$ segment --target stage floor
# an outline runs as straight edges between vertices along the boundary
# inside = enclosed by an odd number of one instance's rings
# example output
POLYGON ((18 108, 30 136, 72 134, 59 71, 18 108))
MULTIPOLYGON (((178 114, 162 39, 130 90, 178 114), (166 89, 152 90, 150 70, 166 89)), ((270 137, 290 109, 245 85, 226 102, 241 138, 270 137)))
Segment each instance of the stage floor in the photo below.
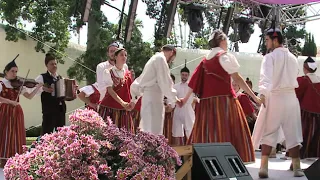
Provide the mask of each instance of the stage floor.
MULTIPOLYGON (((285 160, 279 159, 285 155, 281 154, 277 154, 277 158, 275 158, 269 159, 269 180, 307 180, 307 178, 305 177, 298 178, 294 178, 292 172, 288 170, 290 166, 291 160, 285 160)), ((260 152, 256 152, 256 161, 255 163, 246 165, 247 168, 254 180, 260 179, 258 177, 258 172, 260 164, 261 154, 260 152)), ((303 160, 302 161, 301 165, 303 169, 307 168, 316 160, 305 160, 307 159, 303 160)), ((3 169, 0 169, 0 180, 4 180, 3 169)))

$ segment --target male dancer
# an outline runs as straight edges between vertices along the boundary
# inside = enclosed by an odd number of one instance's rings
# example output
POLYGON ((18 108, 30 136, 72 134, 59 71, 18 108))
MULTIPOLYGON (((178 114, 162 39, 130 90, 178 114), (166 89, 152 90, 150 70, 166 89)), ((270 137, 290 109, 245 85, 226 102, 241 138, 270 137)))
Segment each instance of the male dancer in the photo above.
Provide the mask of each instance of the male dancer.
POLYGON ((54 56, 50 54, 46 54, 45 60, 45 64, 47 68, 47 72, 40 75, 35 79, 36 82, 44 84, 44 86, 40 90, 41 96, 42 110, 43 116, 42 127, 42 131, 41 135, 48 133, 52 133, 51 132, 58 127, 63 127, 65 124, 65 120, 66 106, 65 102, 63 98, 57 98, 55 95, 54 85, 58 80, 62 78, 61 76, 57 74, 57 62, 54 56))
MULTIPOLYGON (((110 44, 107 49, 107 53, 109 57, 109 58, 107 61, 99 63, 96 68, 96 81, 98 85, 98 87, 100 94, 100 101, 103 99, 106 93, 106 89, 104 88, 100 88, 102 87, 103 79, 103 73, 105 70, 110 68, 114 66, 115 64, 115 54, 114 56, 115 51, 119 48, 119 44, 117 42, 113 42, 115 43, 110 44)), ((124 66, 125 71, 126 70, 128 70, 128 67, 126 63, 124 66)))
MULTIPOLYGON (((174 140, 174 144, 177 145, 181 145, 180 142, 184 142, 180 140, 183 139, 186 132, 186 138, 189 138, 190 135, 192 130, 195 119, 195 113, 192 104, 194 100, 193 96, 189 97, 188 101, 186 103, 183 107, 176 107, 174 111, 173 122, 172 135, 174 140)), ((187 83, 190 73, 189 69, 186 66, 186 61, 185 63, 185 67, 181 69, 180 73, 181 77, 181 82, 178 83, 174 85, 174 89, 178 92, 177 93, 178 98, 184 98, 188 92, 189 91, 188 82, 187 83)))
POLYGON ((298 86, 297 77, 299 70, 298 62, 296 58, 288 49, 283 47, 283 36, 280 30, 273 27, 273 28, 267 31, 266 38, 266 45, 268 49, 272 49, 272 52, 264 56, 261 67, 259 87, 261 100, 264 104, 259 113, 253 134, 253 138, 254 148, 257 149, 261 143, 262 147, 262 155, 259 173, 259 178, 268 178, 268 160, 272 147, 276 147, 279 135, 282 128, 286 141, 286 147, 289 151, 292 160, 294 175, 296 177, 305 176, 300 166, 299 150, 301 146, 302 138, 301 119, 299 102, 296 96, 295 90, 298 86))
POLYGON ((133 82, 130 88, 131 95, 132 99, 130 105, 132 109, 138 100, 140 96, 142 96, 141 119, 140 125, 140 129, 143 131, 152 133, 156 135, 162 135, 163 133, 164 117, 165 111, 163 103, 164 96, 167 97, 168 103, 169 104, 174 107, 174 104, 179 101, 176 95, 177 94, 175 89, 173 89, 173 83, 170 76, 170 70, 168 64, 172 62, 176 55, 176 48, 172 45, 166 45, 162 47, 162 51, 152 56, 146 64, 143 70, 141 75, 133 82))

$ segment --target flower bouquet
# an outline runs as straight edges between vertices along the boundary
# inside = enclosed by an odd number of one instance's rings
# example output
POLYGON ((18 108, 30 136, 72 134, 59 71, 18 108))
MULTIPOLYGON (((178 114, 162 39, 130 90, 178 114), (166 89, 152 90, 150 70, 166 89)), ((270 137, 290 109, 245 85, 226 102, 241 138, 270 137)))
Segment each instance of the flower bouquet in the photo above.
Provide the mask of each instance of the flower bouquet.
POLYGON ((55 179, 64 180, 68 179, 81 180, 121 180, 130 179, 134 180, 143 179, 151 180, 156 179, 175 179, 175 169, 176 165, 181 165, 181 161, 176 151, 169 146, 164 136, 156 136, 152 134, 139 131, 135 134, 130 133, 123 129, 117 128, 109 118, 106 123, 95 111, 87 110, 77 110, 69 117, 71 125, 59 128, 57 132, 44 135, 39 142, 34 142, 34 148, 30 150, 26 147, 23 154, 10 158, 4 168, 5 179, 20 179, 24 180, 39 179, 55 179))

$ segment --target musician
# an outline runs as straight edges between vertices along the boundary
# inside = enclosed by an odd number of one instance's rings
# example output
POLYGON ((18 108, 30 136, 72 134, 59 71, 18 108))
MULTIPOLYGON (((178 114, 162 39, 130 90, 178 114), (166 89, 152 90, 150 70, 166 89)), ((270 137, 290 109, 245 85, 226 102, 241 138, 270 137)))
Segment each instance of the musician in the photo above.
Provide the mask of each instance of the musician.
POLYGON ((43 83, 44 85, 40 91, 41 92, 42 114, 43 114, 42 129, 41 135, 53 132, 56 128, 65 126, 65 121, 66 105, 64 99, 56 97, 56 86, 55 86, 57 81, 63 78, 57 74, 57 61, 53 55, 48 53, 45 57, 45 65, 47 69, 47 72, 40 75, 36 78, 36 82, 43 83))
POLYGON ((81 100, 86 104, 86 108, 96 111, 97 111, 98 103, 99 105, 100 94, 98 90, 98 86, 97 82, 91 85, 85 86, 79 89, 79 92, 78 96, 80 100, 81 100))
POLYGON ((0 144, 0 168, 3 168, 5 164, 7 159, 13 156, 17 153, 19 154, 23 153, 22 146, 26 144, 26 136, 24 122, 24 116, 23 111, 19 103, 19 95, 21 94, 28 99, 32 99, 43 84, 38 84, 34 90, 30 94, 24 86, 14 88, 11 84, 13 80, 17 78, 18 68, 14 60, 6 65, 4 71, 4 78, 0 82, 0 144))
POLYGON ((120 48, 115 51, 115 66, 105 70, 103 74, 103 79, 101 87, 99 83, 99 88, 105 88, 107 92, 106 93, 100 105, 99 109, 99 113, 102 118, 105 119, 109 116, 113 122, 120 128, 125 128, 130 132, 134 132, 134 124, 132 119, 131 112, 127 111, 129 108, 129 103, 131 98, 130 93, 130 86, 132 83, 132 79, 131 74, 129 70, 125 69, 124 65, 125 65, 127 58, 127 52, 124 48, 120 48))
MULTIPOLYGON (((98 64, 96 68, 96 72, 97 76, 96 81, 98 84, 98 86, 100 94, 100 101, 101 101, 106 93, 106 89, 104 88, 100 88, 100 86, 103 86, 103 75, 105 70, 108 69, 109 69, 115 65, 115 51, 119 48, 119 44, 117 42, 113 42, 115 43, 110 44, 107 49, 107 53, 109 57, 110 58, 106 61, 98 64)), ((124 64, 124 69, 127 70, 128 70, 128 68, 127 64, 124 64)))

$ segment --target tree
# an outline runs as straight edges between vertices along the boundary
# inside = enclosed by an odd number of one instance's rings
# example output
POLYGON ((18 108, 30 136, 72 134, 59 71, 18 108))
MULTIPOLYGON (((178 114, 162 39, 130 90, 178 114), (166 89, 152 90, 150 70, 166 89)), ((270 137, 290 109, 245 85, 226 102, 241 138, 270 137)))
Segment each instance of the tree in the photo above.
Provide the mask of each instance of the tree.
POLYGON ((165 23, 167 19, 167 14, 169 5, 168 4, 169 0, 165 0, 161 1, 157 0, 142 0, 147 6, 146 15, 148 15, 151 19, 155 19, 156 20, 154 36, 155 37, 154 44, 154 49, 155 51, 159 51, 160 48, 167 43, 167 39, 165 36, 164 31, 165 23))
MULTIPOLYGON (((55 55, 59 61, 63 63, 64 51, 69 42, 70 36, 70 32, 76 32, 85 24, 82 20, 82 11, 85 7, 86 1, 65 0, 39 0, 35 1, 31 0, 2 0, 0 3, 0 18, 4 20, 9 24, 6 27, 6 40, 17 42, 19 38, 25 39, 25 35, 18 30, 24 28, 23 21, 33 22, 35 25, 29 34, 38 40, 35 49, 38 53, 40 51, 45 53, 44 42, 53 46, 48 50, 55 55)), ((84 60, 77 62, 88 68, 84 70, 75 72, 69 71, 70 76, 76 75, 78 80, 83 80, 84 76, 91 83, 94 76, 94 72, 95 68, 93 65, 101 60, 105 55, 103 51, 106 43, 112 36, 108 31, 110 25, 100 9, 105 2, 100 0, 92 0, 92 4, 88 22, 88 33, 87 50, 85 54, 80 57, 84 60)))
MULTIPOLYGON (((44 43, 52 45, 49 51, 55 54, 59 62, 63 63, 64 51, 69 42, 70 36, 70 32, 76 32, 85 24, 82 20, 82 12, 87 1, 75 0, 39 0, 35 1, 29 0, 2 0, 0 3, 0 18, 8 23, 5 29, 7 35, 5 40, 16 41, 26 38, 26 34, 21 33, 20 29, 24 29, 23 21, 33 22, 35 25, 29 34, 39 40, 35 48, 38 53, 40 51, 45 53, 44 43)), ((94 83, 96 78, 95 75, 96 65, 106 59, 106 48, 111 42, 115 40, 116 29, 116 25, 109 23, 107 18, 100 9, 103 4, 108 4, 108 1, 100 0, 92 0, 91 10, 89 16, 88 22, 87 47, 86 52, 80 56, 72 67, 68 71, 69 76, 78 80, 87 80, 87 83, 94 83)), ((150 56, 150 44, 142 42, 142 33, 134 30, 136 39, 131 42, 135 47, 128 46, 129 57, 133 59, 130 63, 138 69, 138 74, 146 61, 150 56), (137 46, 133 44, 138 42, 137 46)))
POLYGON ((305 56, 309 56, 316 57, 317 53, 317 48, 316 44, 314 40, 314 36, 310 34, 309 32, 306 36, 304 45, 302 51, 302 55, 305 56))

